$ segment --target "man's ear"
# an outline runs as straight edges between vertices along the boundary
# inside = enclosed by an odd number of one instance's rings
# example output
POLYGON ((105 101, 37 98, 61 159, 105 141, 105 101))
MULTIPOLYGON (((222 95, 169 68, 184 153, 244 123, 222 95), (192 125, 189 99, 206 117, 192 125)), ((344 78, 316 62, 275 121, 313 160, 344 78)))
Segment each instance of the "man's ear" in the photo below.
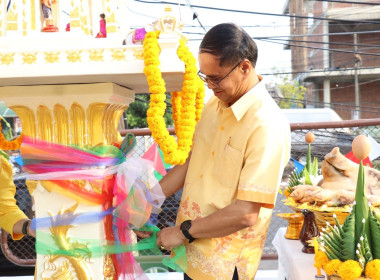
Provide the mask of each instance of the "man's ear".
POLYGON ((242 63, 242 64, 241 68, 244 74, 248 73, 249 72, 251 63, 247 60, 244 60, 242 63))

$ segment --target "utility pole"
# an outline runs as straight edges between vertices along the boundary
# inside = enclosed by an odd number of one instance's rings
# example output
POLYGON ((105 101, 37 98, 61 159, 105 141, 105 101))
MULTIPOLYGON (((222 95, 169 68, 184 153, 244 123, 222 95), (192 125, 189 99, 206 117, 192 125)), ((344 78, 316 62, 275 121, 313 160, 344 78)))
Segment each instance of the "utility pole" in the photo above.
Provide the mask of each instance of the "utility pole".
POLYGON ((359 85, 358 68, 360 68, 361 60, 361 58, 359 54, 357 54, 358 49, 357 44, 357 34, 355 33, 353 39, 354 37, 354 50, 355 54, 354 59, 355 66, 354 67, 354 79, 355 99, 355 108, 354 112, 353 119, 361 119, 360 104, 360 90, 359 85))

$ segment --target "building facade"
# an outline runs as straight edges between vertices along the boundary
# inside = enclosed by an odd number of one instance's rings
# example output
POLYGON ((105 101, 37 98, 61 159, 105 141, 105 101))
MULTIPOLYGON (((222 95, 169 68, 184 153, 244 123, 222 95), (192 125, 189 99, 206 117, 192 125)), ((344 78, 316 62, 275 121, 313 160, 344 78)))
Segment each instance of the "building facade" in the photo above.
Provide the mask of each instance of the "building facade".
POLYGON ((329 107, 333 109, 344 119, 355 119, 376 118, 380 116, 380 81, 379 77, 380 71, 380 0, 366 1, 355 1, 354 4, 336 0, 323 1, 301 0, 288 0, 284 9, 284 14, 288 14, 290 19, 290 37, 286 47, 291 48, 293 78, 304 84, 308 89, 305 102, 308 107, 329 107))

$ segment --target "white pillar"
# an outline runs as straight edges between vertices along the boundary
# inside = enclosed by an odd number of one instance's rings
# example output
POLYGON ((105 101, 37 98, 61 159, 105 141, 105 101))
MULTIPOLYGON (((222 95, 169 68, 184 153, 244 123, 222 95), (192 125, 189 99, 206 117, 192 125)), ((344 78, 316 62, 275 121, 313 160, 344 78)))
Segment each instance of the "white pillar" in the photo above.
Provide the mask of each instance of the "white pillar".
MULTIPOLYGON (((329 21, 325 20, 323 22, 323 49, 324 47, 323 54, 323 65, 324 69, 328 69, 330 68, 329 45, 329 21)), ((330 85, 330 80, 326 78, 323 82, 323 97, 324 107, 330 107, 331 98, 330 85)), ((323 2, 324 8, 323 6, 324 11, 327 11, 328 2, 323 2)))

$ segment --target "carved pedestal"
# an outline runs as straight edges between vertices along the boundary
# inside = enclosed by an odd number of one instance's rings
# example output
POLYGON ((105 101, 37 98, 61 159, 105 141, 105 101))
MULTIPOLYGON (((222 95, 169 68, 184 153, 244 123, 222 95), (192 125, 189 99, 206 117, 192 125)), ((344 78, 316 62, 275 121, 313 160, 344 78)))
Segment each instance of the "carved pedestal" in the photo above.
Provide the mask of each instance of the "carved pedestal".
MULTIPOLYGON (((125 109, 134 99, 134 92, 112 83, 99 83, 95 84, 14 86, 0 87, 0 98, 20 117, 24 134, 31 137, 59 144, 84 146, 109 145, 119 140, 118 125, 119 119, 125 109)), ((110 255, 102 255, 92 254, 88 244, 79 240, 95 240, 91 244, 92 248, 106 245, 107 231, 112 224, 112 218, 90 223, 68 225, 53 227, 38 228, 37 240, 47 244, 46 236, 55 236, 53 250, 64 250, 64 254, 60 255, 38 254, 36 265, 36 279, 114 279, 114 269, 110 255), (66 253, 73 249, 78 249, 85 252, 80 258, 66 253)), ((55 215, 64 214, 76 215, 86 213, 99 213, 112 205, 112 195, 101 202, 88 201, 67 193, 60 187, 61 183, 70 184, 74 188, 82 189, 90 193, 101 196, 112 187, 114 177, 110 176, 105 180, 88 181, 84 180, 60 181, 30 181, 26 183, 34 199, 36 218, 51 217, 52 224, 60 222, 55 215)))

